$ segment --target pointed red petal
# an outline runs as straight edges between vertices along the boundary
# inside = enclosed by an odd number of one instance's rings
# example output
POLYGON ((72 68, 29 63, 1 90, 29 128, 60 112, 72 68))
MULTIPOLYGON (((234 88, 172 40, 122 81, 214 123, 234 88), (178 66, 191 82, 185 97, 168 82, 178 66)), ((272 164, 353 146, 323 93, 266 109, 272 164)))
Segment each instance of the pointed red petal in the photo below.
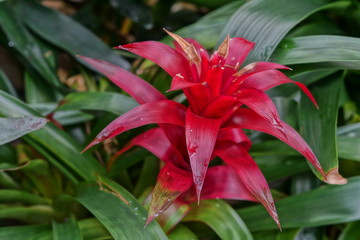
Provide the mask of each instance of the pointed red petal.
POLYGON ((118 49, 126 50, 143 57, 148 59, 154 62, 161 67, 173 77, 180 72, 184 77, 188 79, 189 67, 189 63, 187 59, 180 53, 171 47, 160 42, 149 41, 134 43, 123 45, 116 47, 118 49))
POLYGON ((244 61, 248 54, 252 49, 254 47, 255 43, 249 41, 243 38, 237 38, 231 38, 229 41, 229 49, 228 54, 226 58, 226 65, 229 65, 235 67, 239 67, 244 61))
POLYGON ((185 168, 187 165, 182 157, 174 147, 173 147, 161 128, 154 128, 140 134, 132 139, 124 148, 119 151, 113 156, 111 158, 108 163, 109 169, 110 169, 116 159, 125 152, 129 150, 133 147, 137 145, 143 147, 156 156, 161 160, 165 162, 171 162, 175 165, 185 168))
POLYGON ((155 88, 147 82, 142 79, 119 67, 113 64, 100 60, 86 57, 82 56, 77 56, 79 57, 91 65, 100 72, 101 72, 107 77, 115 84, 132 96, 135 100, 141 104, 146 102, 157 101, 166 99, 164 95, 162 94, 155 88))
POLYGON ((276 108, 271 99, 263 92, 259 90, 255 89, 241 89, 235 95, 238 100, 242 103, 246 105, 262 117, 267 120, 276 128, 283 132, 284 132, 284 130, 282 126, 282 121, 281 121, 276 108))
MULTIPOLYGON (((201 196, 201 200, 212 199, 227 199, 257 201, 257 200, 248 190, 245 186, 241 181, 237 174, 233 169, 228 166, 217 166, 209 168, 204 184, 201 196)), ((191 201, 196 201, 194 195, 191 201)), ((189 192, 195 194, 194 190, 189 192)))
POLYGON ((230 143, 226 143, 224 142, 217 145, 215 149, 215 154, 219 156, 224 162, 235 170, 242 182, 246 187, 254 196, 258 201, 262 203, 268 212, 280 228, 280 224, 273 199, 268 185, 261 171, 255 162, 243 147, 230 143))
POLYGON ((208 165, 212 155, 213 150, 217 137, 222 120, 220 119, 211 119, 202 117, 194 114, 189 108, 186 114, 186 124, 185 129, 187 149, 189 155, 192 172, 198 198, 200 201, 200 195, 208 165))
POLYGON ((201 83, 197 82, 198 83, 193 82, 189 82, 185 80, 183 76, 179 74, 178 74, 174 76, 172 80, 170 89, 166 91, 168 92, 181 89, 187 88, 192 86, 201 85, 201 83))
POLYGON ((239 108, 233 115, 224 125, 226 127, 237 127, 259 131, 267 133, 276 137, 290 146, 296 150, 300 153, 324 176, 325 176, 320 164, 316 157, 309 146, 295 130, 284 122, 281 123, 285 131, 286 137, 283 133, 279 132, 277 128, 266 120, 250 109, 244 108, 239 108))
POLYGON ((308 89, 303 83, 297 82, 294 81, 288 78, 287 76, 280 72, 275 70, 266 70, 268 71, 259 72, 245 79, 241 86, 241 88, 255 88, 264 91, 282 84, 289 83, 293 83, 297 85, 309 98, 318 109, 318 107, 317 102, 311 93, 308 89))
POLYGON ((191 173, 180 169, 176 167, 169 163, 167 163, 161 170, 158 176, 157 182, 153 192, 149 210, 148 219, 146 224, 150 223, 153 219, 166 210, 171 204, 178 196, 186 191, 191 187, 192 183, 191 173))
POLYGON ((245 66, 245 67, 241 69, 232 76, 229 77, 225 80, 224 87, 226 94, 232 94, 238 90, 242 85, 242 82, 247 78, 259 72, 275 69, 282 69, 291 70, 291 68, 289 68, 283 65, 275 63, 267 62, 255 62, 245 66))
POLYGON ((250 140, 241 128, 237 128, 233 127, 235 128, 230 128, 220 129, 217 140, 217 142, 226 141, 234 142, 235 143, 240 144, 247 150, 249 150, 252 144, 251 140, 250 140))
POLYGON ((177 125, 184 126, 185 114, 186 107, 178 103, 173 101, 167 100, 162 100, 164 101, 151 102, 140 105, 122 115, 113 121, 100 132, 97 136, 84 150, 84 151, 93 146, 107 139, 112 138, 121 133, 130 129, 136 128, 145 125, 155 123, 169 123, 177 125))

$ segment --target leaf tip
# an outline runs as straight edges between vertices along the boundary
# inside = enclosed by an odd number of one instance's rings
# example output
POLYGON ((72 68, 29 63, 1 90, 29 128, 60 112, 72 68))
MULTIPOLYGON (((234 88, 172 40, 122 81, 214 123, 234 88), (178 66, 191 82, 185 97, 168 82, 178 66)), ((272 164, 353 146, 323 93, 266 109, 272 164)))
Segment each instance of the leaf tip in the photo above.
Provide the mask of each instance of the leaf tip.
POLYGON ((324 182, 331 184, 342 185, 347 183, 347 179, 342 177, 339 173, 338 170, 338 168, 334 168, 327 172, 324 178, 324 182))
POLYGON ((99 141, 95 139, 96 140, 94 140, 83 149, 83 150, 79 153, 82 154, 93 146, 99 143, 99 141))

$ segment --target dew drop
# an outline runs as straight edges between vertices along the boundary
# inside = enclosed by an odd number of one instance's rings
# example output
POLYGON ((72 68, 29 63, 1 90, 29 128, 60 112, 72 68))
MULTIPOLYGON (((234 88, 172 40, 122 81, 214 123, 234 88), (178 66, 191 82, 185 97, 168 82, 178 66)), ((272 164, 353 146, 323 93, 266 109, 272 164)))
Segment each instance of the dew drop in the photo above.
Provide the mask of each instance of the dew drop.
POLYGON ((170 175, 170 172, 166 172, 166 175, 170 175))
POLYGON ((216 203, 215 205, 216 207, 220 207, 220 204, 216 203))
POLYGON ((153 216, 158 217, 160 215, 157 213, 153 216))
POLYGON ((145 120, 143 119, 145 118, 140 118, 141 121, 145 120))
POLYGON ((144 217, 141 219, 145 221, 147 219, 144 217))
POLYGON ((15 45, 15 43, 11 41, 9 41, 8 44, 9 47, 14 47, 15 45))
POLYGON ((170 198, 166 200, 169 202, 172 200, 170 198))
POLYGON ((134 210, 137 211, 138 209, 138 207, 135 207, 134 210))
POLYGON ((136 217, 138 214, 136 211, 135 213, 136 217))

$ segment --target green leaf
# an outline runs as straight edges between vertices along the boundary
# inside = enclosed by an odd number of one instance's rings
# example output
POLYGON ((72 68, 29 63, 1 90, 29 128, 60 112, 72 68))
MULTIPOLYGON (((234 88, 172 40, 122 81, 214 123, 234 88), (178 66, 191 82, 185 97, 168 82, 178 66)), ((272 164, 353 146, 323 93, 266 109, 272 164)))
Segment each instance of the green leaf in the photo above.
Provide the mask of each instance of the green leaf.
POLYGON ((337 138, 337 142, 338 152, 340 158, 358 161, 360 161, 360 138, 358 137, 343 137, 341 136, 337 138))
MULTIPOLYGON (((195 23, 182 28, 175 33, 183 37, 187 37, 195 39, 206 49, 210 49, 214 47, 219 39, 219 32, 224 28, 230 17, 239 7, 246 2, 243 0, 239 1, 235 1, 213 11, 203 17, 195 23)), ((167 36, 164 40, 165 43, 170 44, 173 40, 171 37, 167 36)))
POLYGON ((45 118, 36 117, 34 116, 27 116, 29 117, 9 118, 0 118, 0 145, 10 142, 20 137, 29 133, 40 129, 46 125, 47 121, 45 118))
POLYGON ((246 62, 249 63, 257 61, 267 61, 279 43, 284 37, 293 27, 313 13, 325 8, 347 5, 351 3, 341 1, 326 5, 327 2, 323 0, 313 1, 315 0, 305 0, 301 1, 295 0, 252 0, 254 1, 249 1, 234 13, 222 31, 219 44, 229 33, 231 37, 242 37, 257 44, 254 49, 248 56, 246 62))
MULTIPOLYGON (((344 179, 335 179, 340 176, 337 174, 338 170, 338 157, 336 139, 336 131, 340 91, 343 81, 343 73, 338 73, 318 83, 310 88, 311 91, 317 101, 319 106, 319 110, 317 110, 306 96, 302 95, 298 110, 299 112, 299 124, 301 132, 304 138, 314 152, 322 166, 323 170, 327 175, 325 181, 329 181, 332 183, 340 183, 344 181, 344 179)), ((311 166, 312 170, 321 178, 316 170, 311 166)))
POLYGON ((46 225, 34 225, 30 226, 25 226, 5 227, 1 227, 0 230, 0 239, 6 239, 17 240, 28 239, 34 236, 35 235, 48 230, 50 227, 46 225))
POLYGON ((349 223, 346 227, 341 233, 337 240, 343 240, 356 239, 360 239, 360 221, 356 221, 356 222, 349 223))
POLYGON ((49 223, 54 215, 54 211, 53 211, 52 207, 45 205, 33 205, 35 206, 26 207, 20 206, 8 207, 1 209, 0 210, 0 219, 12 219, 32 224, 40 224, 49 223))
POLYGON ((271 61, 287 65, 295 64, 322 63, 316 66, 344 69, 360 69, 360 38, 342 36, 324 35, 318 35, 316 36, 310 36, 298 37, 284 40, 279 46, 272 56, 271 61))
POLYGON ((53 102, 58 100, 55 98, 56 94, 53 87, 49 84, 45 82, 40 78, 29 72, 25 72, 24 77, 25 82, 24 86, 25 90, 25 98, 27 103, 38 103, 53 102))
POLYGON ((53 220, 52 222, 53 230, 53 239, 56 240, 68 239, 75 240, 82 240, 83 238, 79 229, 79 227, 77 222, 74 216, 72 215, 66 222, 60 223, 53 220))
POLYGON ((112 239, 111 235, 110 234, 107 230, 100 222, 100 221, 95 218, 89 218, 78 221, 79 228, 84 239, 85 240, 104 239, 112 239))
POLYGON ((86 208, 95 215, 95 216, 108 230, 113 237, 120 240, 133 239, 168 239, 158 224, 154 221, 144 228, 146 220, 147 212, 143 207, 133 196, 120 186, 114 182, 104 178, 98 180, 101 186, 101 190, 96 183, 85 183, 78 186, 76 199, 86 208))
POLYGON ((278 180, 285 177, 291 176, 295 174, 303 172, 309 169, 307 163, 306 165, 306 161, 303 157, 295 156, 278 156, 275 155, 271 156, 259 156, 254 158, 256 162, 260 168, 266 179, 271 182, 272 181, 278 180))
POLYGON ((358 161, 360 161, 360 123, 355 123, 357 124, 352 124, 344 126, 338 128, 337 133, 338 135, 337 140, 337 144, 340 158, 358 161))
POLYGON ((36 39, 33 37, 20 20, 20 19, 24 19, 14 12, 10 2, 1 3, 0 12, 0 25, 6 35, 8 39, 8 47, 14 47, 20 55, 22 55, 27 61, 44 79, 56 87, 61 85, 54 71, 49 64, 45 59, 44 54, 42 50, 37 43, 36 39))
POLYGON ((231 208, 228 204, 221 200, 205 200, 207 201, 202 201, 199 207, 195 203, 191 205, 191 209, 183 220, 184 221, 199 221, 204 223, 211 227, 218 235, 222 239, 226 240, 241 239, 245 240, 249 239, 253 239, 249 231, 246 226, 238 215, 233 208, 231 208))
MULTIPOLYGON (((11 2, 20 16, 21 15, 23 19, 26 19, 26 24, 37 34, 51 43, 64 50, 74 56, 78 54, 92 58, 101 59, 128 69, 129 65, 124 59, 117 55, 96 36, 90 31, 69 17, 57 11, 45 7, 33 0, 16 0, 11 2)), ((77 58, 75 59, 90 67, 87 63, 86 63, 77 58)))
POLYGON ((110 0, 110 5, 118 11, 121 15, 126 16, 133 20, 133 21, 138 23, 142 25, 145 29, 151 29, 153 26, 153 22, 150 13, 150 9, 140 0, 110 0))
MULTIPOLYGON (((38 131, 32 133, 26 136, 27 141, 35 142, 36 147, 38 147, 38 150, 45 149, 44 153, 48 155, 47 159, 51 160, 54 165, 62 166, 63 168, 66 166, 86 180, 95 180, 95 174, 105 175, 106 172, 103 166, 94 158, 88 153, 80 154, 82 147, 73 139, 63 131, 56 127, 49 122, 45 127, 38 131)), ((30 115, 35 116, 39 116, 39 113, 30 108, 24 103, 2 91, 0 91, 0 105, 2 106, 0 109, 0 115, 4 115, 8 117, 21 116, 26 116, 30 115)))
POLYGON ((179 224, 169 235, 169 240, 185 240, 183 239, 190 240, 196 240, 198 239, 196 235, 188 228, 183 225, 179 224))
POLYGON ((66 96, 62 102, 61 106, 56 110, 80 110, 78 109, 87 110, 96 110, 107 111, 115 114, 120 115, 130 110, 138 105, 133 99, 127 96, 120 94, 109 92, 78 92, 76 93, 72 93, 66 96))
POLYGON ((11 82, 3 71, 0 68, 0 90, 2 90, 16 97, 17 97, 17 93, 11 82))
POLYGON ((17 190, 0 189, 0 202, 10 202, 8 203, 18 202, 28 204, 50 204, 51 202, 49 199, 41 197, 37 195, 32 194, 25 191, 17 190))
MULTIPOLYGON (((283 229, 321 226, 348 222, 360 219, 360 209, 356 200, 360 198, 360 191, 357 190, 360 188, 360 177, 348 178, 348 183, 344 185, 327 185, 305 193, 289 197, 285 199, 276 202, 276 207, 281 223, 283 229)), ((258 231, 276 229, 277 227, 265 210, 262 206, 256 206, 243 209, 237 211, 251 231, 258 231)))

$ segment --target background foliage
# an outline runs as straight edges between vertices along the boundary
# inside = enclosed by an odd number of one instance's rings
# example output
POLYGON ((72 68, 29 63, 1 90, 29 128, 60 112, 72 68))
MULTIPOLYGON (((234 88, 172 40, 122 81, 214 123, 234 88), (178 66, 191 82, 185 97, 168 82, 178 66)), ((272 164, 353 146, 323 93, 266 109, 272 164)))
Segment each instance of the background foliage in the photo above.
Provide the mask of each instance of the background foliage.
MULTIPOLYGON (((253 239, 329 239, 348 240, 360 238, 360 118, 359 114, 360 102, 360 3, 355 0, 253 0, 249 1, 239 0, 111 0, 107 1, 93 0, 1 0, 0 5, 0 234, 0 239, 253 239), (153 188, 159 168, 159 161, 144 149, 135 148, 117 160, 109 171, 103 165, 132 137, 146 129, 141 128, 130 131, 83 154, 81 150, 91 141, 100 130, 116 117, 137 105, 133 100, 79 59, 77 54, 105 60, 137 73, 164 93, 169 87, 170 79, 163 71, 151 63, 124 52, 111 50, 112 46, 135 41, 151 40, 172 41, 164 34, 163 27, 186 37, 194 38, 211 50, 229 33, 232 37, 243 37, 257 43, 247 62, 269 60, 290 66, 293 70, 289 75, 292 79, 307 84, 319 103, 320 110, 316 110, 295 86, 281 86, 269 92, 278 108, 282 119, 297 129, 311 146, 325 170, 337 168, 348 181, 346 185, 326 185, 317 179, 304 159, 286 145, 264 134, 256 133, 250 134, 254 144, 250 151, 264 173, 272 189, 283 230, 279 231, 262 206, 248 202, 213 200, 181 208, 168 222, 153 222, 144 229, 147 212, 143 203, 153 188), (185 218, 180 217, 185 211, 189 211, 185 218)), ((182 98, 177 92, 166 94, 170 98, 182 98)))

